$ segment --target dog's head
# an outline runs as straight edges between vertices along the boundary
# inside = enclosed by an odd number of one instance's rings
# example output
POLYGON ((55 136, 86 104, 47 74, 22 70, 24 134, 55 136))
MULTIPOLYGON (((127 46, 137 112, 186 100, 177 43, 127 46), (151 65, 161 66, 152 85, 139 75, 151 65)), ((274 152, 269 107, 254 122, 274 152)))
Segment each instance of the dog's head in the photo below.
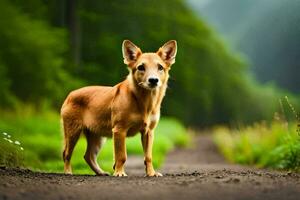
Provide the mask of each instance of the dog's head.
POLYGON ((158 88, 167 82, 169 75, 168 73, 170 69, 171 65, 175 63, 175 58, 177 51, 177 44, 175 40, 171 40, 163 45, 156 53, 142 53, 139 47, 138 47, 129 40, 124 40, 122 46, 122 50, 123 54, 124 62, 129 67, 131 75, 137 84, 137 85, 141 87, 149 90, 153 90, 158 88))

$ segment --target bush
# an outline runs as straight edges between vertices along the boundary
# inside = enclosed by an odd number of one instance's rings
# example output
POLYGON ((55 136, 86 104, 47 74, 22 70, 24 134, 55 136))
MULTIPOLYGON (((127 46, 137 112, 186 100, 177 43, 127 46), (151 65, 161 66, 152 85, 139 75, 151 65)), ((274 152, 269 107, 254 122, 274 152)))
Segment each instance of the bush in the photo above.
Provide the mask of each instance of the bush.
POLYGON ((260 167, 268 167, 278 169, 285 169, 299 171, 300 169, 300 135, 296 132, 297 128, 296 123, 292 123, 288 127, 286 123, 274 121, 269 127, 266 123, 258 123, 254 125, 243 128, 231 130, 227 128, 223 127, 216 128, 214 132, 214 139, 220 150, 228 160, 234 163, 253 165, 260 167))
POLYGON ((1 133, 0 146, 0 153, 1 151, 0 158, 0 165, 3 166, 13 167, 18 166, 22 166, 24 165, 23 154, 24 149, 21 145, 21 144, 18 140, 14 140, 14 138, 9 134, 5 132, 1 133))

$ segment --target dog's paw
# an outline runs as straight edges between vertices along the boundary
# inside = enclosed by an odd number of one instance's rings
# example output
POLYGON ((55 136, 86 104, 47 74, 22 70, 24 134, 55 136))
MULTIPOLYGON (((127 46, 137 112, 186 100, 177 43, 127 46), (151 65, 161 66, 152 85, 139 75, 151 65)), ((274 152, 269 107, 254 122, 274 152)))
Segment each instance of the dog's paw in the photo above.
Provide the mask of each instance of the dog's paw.
POLYGON ((150 173, 145 176, 149 177, 162 177, 163 175, 161 173, 157 172, 153 171, 155 172, 150 173))
POLYGON ((97 173, 98 176, 110 176, 110 173, 104 171, 102 172, 97 173))
POLYGON ((127 174, 125 172, 119 171, 121 172, 114 172, 113 176, 118 177, 127 177, 127 174))

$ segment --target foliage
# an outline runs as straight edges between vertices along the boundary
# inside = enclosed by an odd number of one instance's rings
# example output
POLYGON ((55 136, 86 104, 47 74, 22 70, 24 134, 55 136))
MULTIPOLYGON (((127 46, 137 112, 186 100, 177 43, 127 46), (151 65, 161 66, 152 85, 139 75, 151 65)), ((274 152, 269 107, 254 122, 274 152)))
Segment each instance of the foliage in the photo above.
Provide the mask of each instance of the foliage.
POLYGON ((200 127, 218 123, 230 123, 238 121, 249 122, 266 118, 275 110, 274 103, 268 103, 276 101, 278 91, 273 87, 263 87, 248 76, 244 61, 228 49, 211 29, 193 13, 183 0, 173 0, 163 1, 151 0, 141 1, 129 0, 99 1, 54 1, 30 0, 25 4, 19 0, 0 0, 0 18, 5 20, 0 20, 0 77, 2 81, 0 85, 0 93, 4 95, 0 102, 0 107, 18 107, 19 103, 28 103, 36 107, 40 107, 47 103, 57 110, 70 90, 86 85, 113 85, 124 79, 127 73, 126 67, 123 63, 121 51, 121 44, 124 39, 130 39, 145 51, 156 51, 166 40, 177 39, 179 47, 176 63, 172 68, 167 95, 162 107, 162 113, 179 119, 188 125, 200 127), (258 106, 255 102, 261 102, 258 106))
POLYGON ((0 165, 9 166, 7 167, 23 166, 23 155, 22 151, 25 149, 21 146, 21 144, 18 140, 14 140, 14 138, 10 137, 12 136, 4 132, 1 134, 0 147, 0 153, 1 151, 0 158, 0 165))
POLYGON ((5 106, 9 106, 13 101, 13 96, 10 91, 9 88, 10 84, 10 80, 7 77, 7 73, 6 69, 3 65, 1 61, 0 59, 0 62, 0 94, 1 98, 0 99, 0 105, 5 106))
POLYGON ((76 80, 71 80, 69 75, 62 67, 64 63, 63 54, 67 51, 65 30, 51 27, 44 21, 36 19, 32 19, 8 2, 2 0, 0 3, 0 58, 0 77, 5 76, 0 82, 4 81, 4 86, 1 84, 0 88, 4 87, 5 97, 8 101, 8 95, 13 95, 26 102, 34 102, 37 106, 43 100, 54 101, 60 100, 66 95, 66 91, 78 84, 76 80))
POLYGON ((300 135, 296 132, 297 128, 295 122, 289 125, 286 123, 275 121, 269 126, 265 123, 257 123, 252 126, 245 127, 238 129, 230 129, 223 127, 219 127, 214 130, 214 138, 216 143, 221 151, 228 160, 235 163, 251 165, 255 165, 259 167, 269 167, 277 169, 287 169, 299 171, 300 169, 300 135))
MULTIPOLYGON (((15 113, 3 111, 0 121, 0 133, 6 132, 12 136, 12 138, 18 138, 25 150, 20 153, 20 149, 15 149, 16 146, 9 143, 1 138, 0 147, 1 154, 0 157, 0 164, 8 166, 25 166, 36 170, 58 172, 63 172, 63 162, 61 156, 63 138, 60 132, 60 122, 59 115, 55 112, 49 110, 45 110, 41 113, 35 111, 32 107, 24 106, 15 113)), ((160 122, 155 133, 154 153, 153 160, 155 167, 159 167, 163 162, 167 152, 168 152, 176 146, 184 146, 188 144, 189 138, 184 127, 177 120, 170 118, 163 118, 160 122)), ((86 143, 85 138, 81 138, 75 148, 72 160, 72 165, 75 173, 93 173, 85 162, 83 158, 86 148, 86 143)), ((113 161, 113 151, 112 141, 109 139, 100 153, 98 161, 103 168, 108 171, 112 171, 113 161)), ((126 140, 127 146, 127 150, 129 155, 133 154, 142 156, 143 154, 139 135, 126 140)), ((140 163, 143 163, 142 158, 140 163)))

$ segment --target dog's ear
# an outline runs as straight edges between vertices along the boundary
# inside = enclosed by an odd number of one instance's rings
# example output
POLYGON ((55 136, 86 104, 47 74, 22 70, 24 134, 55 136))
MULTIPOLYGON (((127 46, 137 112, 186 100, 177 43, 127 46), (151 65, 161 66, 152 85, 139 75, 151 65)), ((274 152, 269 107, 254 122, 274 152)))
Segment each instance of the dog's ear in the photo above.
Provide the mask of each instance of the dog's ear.
POLYGON ((124 40, 122 46, 122 50, 124 61, 125 64, 128 65, 131 63, 136 62, 138 58, 142 53, 142 52, 135 44, 128 40, 124 40))
POLYGON ((170 40, 161 47, 157 52, 157 53, 167 64, 171 65, 175 63, 175 59, 177 51, 177 44, 176 40, 170 40))

